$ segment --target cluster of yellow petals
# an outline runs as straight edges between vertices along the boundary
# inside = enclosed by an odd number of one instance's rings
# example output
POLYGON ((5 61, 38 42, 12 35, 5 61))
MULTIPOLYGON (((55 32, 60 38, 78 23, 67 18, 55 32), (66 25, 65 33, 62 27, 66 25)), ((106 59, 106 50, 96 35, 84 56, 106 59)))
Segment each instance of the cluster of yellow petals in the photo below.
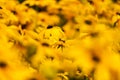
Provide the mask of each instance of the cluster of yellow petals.
POLYGON ((120 80, 120 0, 0 0, 0 80, 120 80))

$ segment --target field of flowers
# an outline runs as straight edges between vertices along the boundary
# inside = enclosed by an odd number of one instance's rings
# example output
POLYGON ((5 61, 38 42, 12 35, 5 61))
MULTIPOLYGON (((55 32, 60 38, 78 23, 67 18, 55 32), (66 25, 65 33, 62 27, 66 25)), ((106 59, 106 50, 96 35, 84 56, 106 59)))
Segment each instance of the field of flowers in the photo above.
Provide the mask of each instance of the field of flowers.
POLYGON ((0 0, 0 80, 120 80, 120 0, 0 0))

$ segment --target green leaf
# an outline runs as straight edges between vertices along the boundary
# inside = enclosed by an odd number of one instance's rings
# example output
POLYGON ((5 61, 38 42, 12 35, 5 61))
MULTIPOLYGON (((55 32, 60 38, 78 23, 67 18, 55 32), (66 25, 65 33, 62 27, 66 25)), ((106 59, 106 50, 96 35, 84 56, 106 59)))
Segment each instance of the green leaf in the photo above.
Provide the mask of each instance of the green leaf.
POLYGON ((31 58, 36 54, 37 50, 37 46, 31 44, 27 46, 27 50, 26 61, 30 62, 31 58))
POLYGON ((58 14, 59 18, 60 16, 60 21, 57 26, 63 27, 61 26, 63 26, 67 23, 67 19, 65 18, 63 14, 58 14))
POLYGON ((18 0, 20 4, 21 3, 25 1, 26 0, 18 0))

